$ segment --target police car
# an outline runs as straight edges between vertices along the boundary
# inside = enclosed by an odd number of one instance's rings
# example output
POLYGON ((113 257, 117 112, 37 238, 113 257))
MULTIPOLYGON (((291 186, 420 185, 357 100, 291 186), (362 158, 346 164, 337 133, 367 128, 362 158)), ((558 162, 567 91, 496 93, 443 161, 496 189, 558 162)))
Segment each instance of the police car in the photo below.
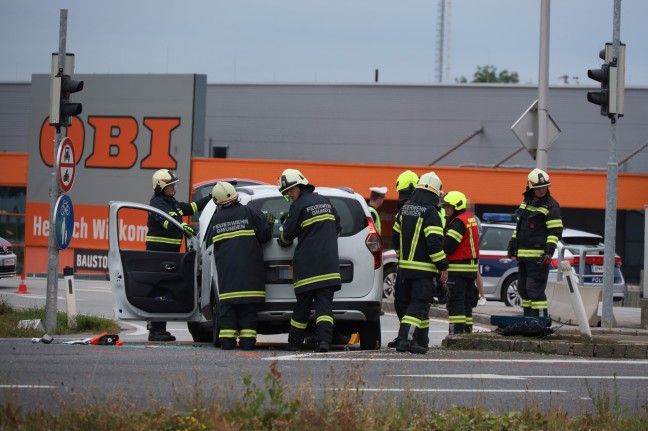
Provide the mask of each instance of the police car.
MULTIPOLYGON (((125 218, 134 219, 133 211, 143 213, 137 218, 145 223, 147 212, 154 212, 169 221, 169 225, 182 230, 181 225, 164 213, 147 205, 128 202, 109 202, 109 269, 115 316, 121 320, 147 320, 186 321, 194 340, 200 342, 212 342, 217 346, 219 293, 215 264, 212 257, 213 246, 208 235, 210 222, 216 207, 211 200, 200 215, 198 235, 188 239, 188 250, 180 253, 146 252, 140 244, 139 250, 123 240, 125 218)), ((361 349, 379 349, 381 342, 380 318, 382 301, 382 241, 375 228, 365 200, 351 189, 318 187, 314 191, 327 197, 340 215, 342 228, 338 241, 342 288, 334 296, 333 311, 336 333, 344 337, 359 332, 361 349)), ((292 311, 296 302, 292 280, 292 258, 296 247, 282 248, 274 239, 263 246, 266 272, 266 300, 258 316, 259 320, 257 330, 259 334, 288 333, 292 311)), ((279 192, 276 186, 264 185, 237 187, 242 204, 256 207, 265 213, 272 213, 276 220, 273 230, 274 238, 278 238, 281 232, 281 220, 291 205, 279 192)))
MULTIPOLYGON (((504 302, 508 306, 521 307, 521 300, 517 288, 518 269, 516 260, 507 256, 509 242, 515 228, 511 214, 484 214, 481 226, 479 270, 484 282, 485 299, 504 302)), ((557 275, 558 261, 560 257, 569 260, 575 273, 578 274, 580 269, 581 251, 585 249, 598 249, 584 256, 584 286, 603 287, 603 238, 599 235, 575 229, 565 228, 554 254, 549 279, 556 281, 557 275)), ((384 252, 384 271, 383 290, 385 299, 393 300, 393 291, 396 281, 397 255, 392 249, 384 252)), ((618 254, 615 258, 614 273, 614 287, 613 296, 615 300, 622 300, 627 288, 621 269, 621 260, 618 254)))

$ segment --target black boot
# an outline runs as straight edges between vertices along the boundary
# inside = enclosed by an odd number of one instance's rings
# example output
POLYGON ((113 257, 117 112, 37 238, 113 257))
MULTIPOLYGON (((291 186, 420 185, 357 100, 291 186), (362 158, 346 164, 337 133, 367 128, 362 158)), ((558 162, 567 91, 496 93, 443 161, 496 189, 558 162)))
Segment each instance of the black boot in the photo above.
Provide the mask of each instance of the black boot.
POLYGON ((149 331, 148 341, 157 342, 169 342, 176 341, 176 337, 172 335, 168 332, 166 331, 162 332, 156 331, 149 331))
POLYGON ((424 354, 428 352, 428 348, 420 345, 415 341, 411 341, 408 351, 411 353, 416 354, 424 354))
POLYGON ((396 348, 400 340, 397 338, 396 338, 391 341, 387 343, 387 347, 390 348, 396 348))
POLYGON ((319 341, 318 346, 318 352, 322 352, 322 353, 330 351, 329 350, 329 343, 326 341, 319 341))

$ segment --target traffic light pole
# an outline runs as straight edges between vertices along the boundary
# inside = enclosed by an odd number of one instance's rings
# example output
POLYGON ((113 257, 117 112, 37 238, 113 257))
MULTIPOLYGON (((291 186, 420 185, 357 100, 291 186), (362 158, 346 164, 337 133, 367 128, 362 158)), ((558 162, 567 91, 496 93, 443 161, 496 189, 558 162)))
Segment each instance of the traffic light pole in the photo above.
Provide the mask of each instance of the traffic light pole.
POLYGON ((550 0, 541 0, 540 47, 539 72, 538 92, 539 91, 538 99, 537 118, 538 124, 536 162, 536 167, 545 171, 547 170, 548 158, 548 97, 549 52, 550 16, 550 0))
MULTIPOLYGON (((56 167, 56 161, 59 147, 62 135, 61 130, 61 126, 57 124, 54 141, 53 150, 53 171, 51 176, 50 189, 50 215, 48 245, 48 263, 47 284, 45 314, 45 328, 46 332, 53 332, 56 328, 57 300, 58 274, 59 254, 56 242, 55 215, 56 202, 60 194, 57 178, 56 167)), ((59 41, 58 66, 59 73, 62 74, 65 67, 66 55, 67 9, 61 9, 60 14, 59 41)))
MULTIPOLYGON (((616 227, 618 171, 616 129, 617 125, 616 119, 617 115, 611 116, 609 159, 607 166, 606 197, 604 244, 604 266, 603 281, 602 328, 610 328, 614 327, 613 302, 614 270, 615 260, 616 227)), ((620 43, 620 22, 621 0, 614 0, 613 35, 613 58, 619 59, 620 43)), ((621 91, 616 91, 616 106, 620 106, 618 98, 623 97, 621 87, 616 83, 609 83, 621 91)), ((624 78, 617 75, 617 81, 624 78)))

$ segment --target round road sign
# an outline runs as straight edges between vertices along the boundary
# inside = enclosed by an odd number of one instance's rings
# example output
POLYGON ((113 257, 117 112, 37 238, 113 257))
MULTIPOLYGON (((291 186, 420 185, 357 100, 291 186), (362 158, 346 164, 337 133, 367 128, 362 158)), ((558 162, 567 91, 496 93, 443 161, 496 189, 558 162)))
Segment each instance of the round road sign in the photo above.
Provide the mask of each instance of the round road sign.
POLYGON ((65 193, 69 192, 73 184, 75 175, 76 162, 73 141, 67 137, 60 142, 57 158, 57 168, 59 183, 62 191, 65 193))
POLYGON ((55 206, 54 220, 56 241, 58 245, 59 249, 66 249, 69 245, 72 238, 74 227, 74 213, 72 201, 68 195, 62 194, 58 199, 55 206))

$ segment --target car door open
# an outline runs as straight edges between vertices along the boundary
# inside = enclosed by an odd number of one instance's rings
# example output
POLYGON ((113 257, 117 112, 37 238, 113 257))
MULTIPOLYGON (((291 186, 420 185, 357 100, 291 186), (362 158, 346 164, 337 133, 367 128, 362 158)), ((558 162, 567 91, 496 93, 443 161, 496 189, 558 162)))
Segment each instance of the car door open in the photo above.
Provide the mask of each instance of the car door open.
POLYGON ((197 256, 198 242, 195 237, 187 239, 187 250, 178 252, 145 251, 146 224, 149 212, 153 212, 169 221, 169 228, 182 230, 182 226, 167 214, 151 206, 130 202, 109 202, 109 271, 115 317, 121 320, 167 320, 184 321, 197 320, 199 316, 197 279, 199 260, 197 256))

